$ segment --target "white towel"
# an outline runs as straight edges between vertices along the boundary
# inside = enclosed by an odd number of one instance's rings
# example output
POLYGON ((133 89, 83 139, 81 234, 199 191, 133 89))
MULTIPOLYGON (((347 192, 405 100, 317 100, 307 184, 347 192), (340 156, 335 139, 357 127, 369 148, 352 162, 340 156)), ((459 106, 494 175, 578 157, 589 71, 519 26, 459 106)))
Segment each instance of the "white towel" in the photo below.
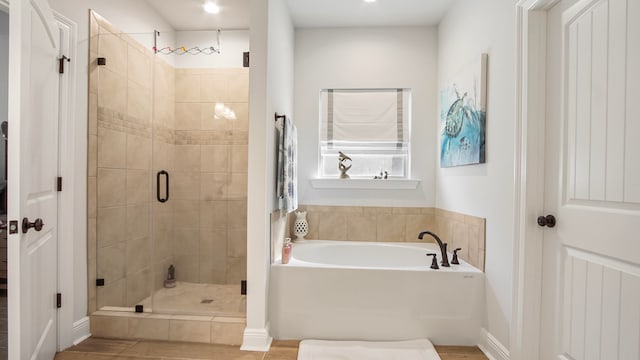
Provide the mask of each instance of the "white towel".
POLYGON ((356 341, 334 341, 312 340, 304 340, 300 343, 298 355, 298 360, 440 360, 440 358, 431 342, 426 339, 418 339, 416 340, 380 342, 356 341))
POLYGON ((278 164, 277 193, 279 201, 279 208, 287 213, 289 213, 297 209, 298 205, 297 186, 297 130, 290 117, 285 117, 278 120, 278 129, 280 133, 279 139, 278 164))

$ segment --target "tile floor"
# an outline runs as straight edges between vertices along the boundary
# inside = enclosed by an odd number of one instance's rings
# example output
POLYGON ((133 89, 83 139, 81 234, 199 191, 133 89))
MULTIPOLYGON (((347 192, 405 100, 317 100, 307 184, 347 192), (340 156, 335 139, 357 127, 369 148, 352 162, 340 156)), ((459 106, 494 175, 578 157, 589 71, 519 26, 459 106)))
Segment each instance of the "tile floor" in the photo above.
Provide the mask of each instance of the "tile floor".
MULTIPOLYGON (((237 346, 214 345, 205 344, 149 341, 121 340, 94 338, 89 338, 80 344, 56 355, 56 360, 169 360, 177 359, 184 360, 196 359, 201 360, 207 359, 226 360, 296 360, 299 341, 275 341, 268 353, 240 351, 237 346)), ((442 347, 436 346, 442 360, 488 360, 477 347, 442 346, 442 347)))
POLYGON ((175 314, 215 315, 234 316, 243 316, 246 312, 246 296, 240 294, 240 285, 226 285, 177 282, 176 288, 161 288, 154 293, 153 305, 150 296, 140 303, 146 308, 151 308, 155 311, 153 312, 175 314))

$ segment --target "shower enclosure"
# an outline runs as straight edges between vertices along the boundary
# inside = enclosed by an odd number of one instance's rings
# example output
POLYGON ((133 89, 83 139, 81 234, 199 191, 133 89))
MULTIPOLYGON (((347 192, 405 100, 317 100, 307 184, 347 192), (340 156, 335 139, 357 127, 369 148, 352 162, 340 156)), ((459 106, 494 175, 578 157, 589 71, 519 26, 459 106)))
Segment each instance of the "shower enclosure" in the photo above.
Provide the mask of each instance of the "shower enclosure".
MULTIPOLYGON (((90 59, 88 149, 88 213, 89 311, 104 310, 132 312, 139 311, 166 314, 244 316, 246 306, 240 285, 246 274, 246 200, 248 124, 248 68, 187 68, 174 66, 176 54, 156 53, 150 45, 157 34, 125 34, 94 12, 90 16, 90 59)), ((217 40, 214 34, 210 40, 214 46, 217 40)))

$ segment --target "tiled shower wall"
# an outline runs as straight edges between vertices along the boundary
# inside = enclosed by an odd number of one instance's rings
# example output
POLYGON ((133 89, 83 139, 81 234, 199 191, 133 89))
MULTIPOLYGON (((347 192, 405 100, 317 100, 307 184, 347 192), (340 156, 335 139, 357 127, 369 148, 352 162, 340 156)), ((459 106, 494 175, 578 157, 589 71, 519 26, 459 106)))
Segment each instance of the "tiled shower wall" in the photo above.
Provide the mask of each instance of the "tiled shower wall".
POLYGON ((96 14, 91 17, 89 108, 88 204, 90 311, 105 305, 118 306, 131 306, 149 295, 151 286, 150 215, 151 198, 150 193, 151 148, 152 84, 153 58, 149 52, 127 36, 120 33, 96 14), (95 287, 95 277, 106 279, 104 287, 95 287), (97 66, 96 57, 104 57, 108 60, 105 66, 97 66))
POLYGON ((90 57, 88 151, 88 230, 89 312, 108 306, 132 306, 151 294, 152 288, 161 288, 169 264, 175 264, 178 281, 237 284, 246 275, 246 204, 248 117, 248 73, 245 69, 193 70, 177 70, 112 25, 93 11, 90 17, 90 57), (155 200, 155 176, 158 170, 167 170, 171 177, 170 201, 162 204, 155 200), (237 112, 237 120, 217 120, 212 117, 215 102, 223 102, 237 112), (106 66, 97 66, 97 57, 106 57, 106 66), (96 277, 105 279, 105 287, 96 287, 96 277), (151 210, 155 219, 151 230, 151 210), (151 245, 151 231, 155 241, 151 245))
MULTIPOLYGON (((436 233, 443 242, 447 242, 449 251, 459 247, 463 249, 458 253, 461 258, 480 269, 484 270, 485 248, 485 219, 439 209, 429 208, 333 206, 300 205, 297 211, 307 211, 307 220, 309 224, 309 234, 304 238, 309 239, 385 242, 421 242, 416 237, 422 230, 430 230, 436 233)), ((292 212, 289 216, 289 232, 293 239, 293 223, 296 217, 292 212)), ((274 251, 279 251, 280 242, 274 241, 274 251)), ((436 242, 433 238, 426 236, 423 241, 436 242)), ((272 215, 272 222, 278 220, 279 216, 272 215)))
POLYGON ((248 100, 249 78, 248 69, 176 69, 176 112, 175 169, 172 174, 172 195, 174 211, 175 265, 186 281, 226 284, 237 284, 246 277, 247 146, 248 142, 248 100), (233 120, 214 117, 215 103, 223 104, 235 111, 237 118, 233 120))

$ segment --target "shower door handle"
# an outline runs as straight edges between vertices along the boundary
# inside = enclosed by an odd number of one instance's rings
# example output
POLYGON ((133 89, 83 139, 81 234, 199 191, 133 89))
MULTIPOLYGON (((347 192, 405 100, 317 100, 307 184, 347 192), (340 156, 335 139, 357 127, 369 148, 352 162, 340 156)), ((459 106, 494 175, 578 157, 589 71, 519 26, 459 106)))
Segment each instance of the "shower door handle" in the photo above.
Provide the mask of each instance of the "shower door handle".
POLYGON ((162 170, 157 173, 157 200, 162 203, 166 202, 169 198, 169 175, 167 171, 163 170, 162 170), (166 177, 165 186, 165 196, 164 199, 161 195, 160 184, 161 186, 161 178, 163 175, 166 177))

